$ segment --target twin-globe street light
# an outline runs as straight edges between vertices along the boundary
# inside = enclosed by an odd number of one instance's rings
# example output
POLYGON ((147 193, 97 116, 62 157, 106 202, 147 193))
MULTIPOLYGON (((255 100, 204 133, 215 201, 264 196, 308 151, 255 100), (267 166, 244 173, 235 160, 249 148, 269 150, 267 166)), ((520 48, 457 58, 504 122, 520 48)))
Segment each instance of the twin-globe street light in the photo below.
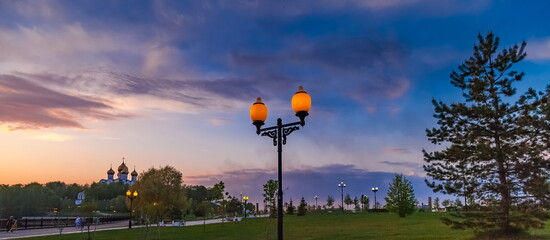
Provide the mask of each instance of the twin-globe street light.
POLYGON ((317 204, 318 196, 317 195, 314 197, 315 201, 315 210, 317 210, 317 204))
POLYGON ((376 193, 379 189, 378 187, 373 187, 372 190, 374 193, 374 208, 377 209, 377 206, 376 193))
POLYGON ((300 128, 296 125, 305 126, 305 117, 309 115, 308 112, 311 106, 311 98, 304 90, 302 86, 299 86, 298 90, 294 95, 291 101, 292 107, 300 121, 286 124, 283 124, 281 118, 277 118, 277 125, 272 127, 260 128, 263 126, 268 114, 268 109, 262 101, 260 97, 258 97, 256 102, 250 107, 250 117, 256 127, 256 134, 263 136, 267 136, 273 139, 273 145, 278 147, 278 192, 277 196, 278 204, 277 202, 278 210, 278 239, 283 240, 283 201, 282 178, 282 145, 286 145, 286 138, 294 131, 300 128))
POLYGON ((138 193, 136 189, 133 193, 129 190, 126 192, 126 196, 130 199, 130 214, 129 227, 131 230, 132 226, 132 216, 133 208, 132 203, 133 205, 133 200, 138 197, 138 193))
POLYGON ((347 185, 343 182, 340 182, 338 185, 339 188, 340 186, 341 190, 341 211, 344 212, 344 207, 343 192, 343 188, 347 187, 345 186, 347 185))

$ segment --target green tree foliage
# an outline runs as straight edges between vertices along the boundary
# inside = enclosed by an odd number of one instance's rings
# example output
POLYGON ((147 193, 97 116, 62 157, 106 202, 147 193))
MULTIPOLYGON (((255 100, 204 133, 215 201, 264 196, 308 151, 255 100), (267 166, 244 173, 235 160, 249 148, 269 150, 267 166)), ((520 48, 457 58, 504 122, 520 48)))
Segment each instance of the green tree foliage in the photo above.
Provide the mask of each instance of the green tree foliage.
POLYGON ((119 196, 123 195, 128 189, 129 185, 119 182, 115 183, 109 183, 111 184, 103 183, 94 183, 90 185, 88 189, 86 189, 86 197, 89 198, 100 201, 103 200, 110 200, 119 196))
POLYGON ((356 212, 360 211, 360 204, 359 204, 360 202, 358 198, 356 197, 354 197, 353 202, 355 209, 356 212))
POLYGON ((333 209, 334 207, 334 197, 333 197, 329 195, 327 198, 326 203, 327 208, 329 208, 333 209))
POLYGON ((276 194, 278 186, 278 181, 273 180, 269 180, 263 185, 264 193, 263 192, 264 201, 267 203, 270 210, 270 216, 272 217, 276 217, 277 210, 276 201, 276 194))
POLYGON ((293 215, 295 210, 295 206, 293 206, 293 203, 292 199, 291 199, 287 207, 287 209, 286 213, 289 215, 293 215))
POLYGON ((440 207, 440 199, 437 197, 436 197, 433 202, 433 206, 437 211, 440 207))
MULTIPOLYGON (((94 210, 103 213, 121 213, 129 211, 129 202, 125 194, 130 185, 119 183, 94 183, 90 185, 67 184, 59 181, 44 184, 32 183, 25 185, 20 184, 10 185, 0 185, 0 218, 12 216, 20 217, 27 216, 44 216, 53 213, 53 209, 57 208, 58 211, 57 216, 83 216, 82 207, 85 205, 75 205, 75 201, 78 193, 84 191, 86 195, 85 204, 89 202, 93 202, 94 210)), ((228 196, 223 182, 219 182, 211 188, 207 188, 203 186, 193 186, 183 189, 184 194, 187 189, 194 198, 205 198, 210 201, 229 202, 223 198, 224 194, 228 196), (221 195, 222 201, 218 201, 221 195)), ((165 203, 157 202, 157 206, 161 206, 154 209, 151 200, 148 204, 152 212, 160 213, 162 206, 168 206, 165 203)), ((193 201, 183 201, 181 209, 183 215, 191 206, 193 201)), ((144 193, 138 190, 139 194, 138 198, 147 197, 147 191, 144 193)), ((134 200, 134 210, 142 208, 137 205, 139 200, 134 200)), ((223 207, 217 207, 220 213, 226 212, 223 207)), ((194 204, 193 213, 202 200, 194 204)), ((133 185, 132 191, 138 187, 138 185, 133 185)), ((242 212, 242 208, 235 212, 242 212)), ((173 211, 176 215, 179 211, 173 211)))
POLYGON ((228 201, 226 207, 226 214, 227 212, 230 216, 234 216, 241 212, 242 212, 242 204, 240 200, 238 198, 234 197, 229 197, 227 201, 228 201))
POLYGON ((220 201, 218 200, 223 200, 224 198, 225 189, 225 185, 223 181, 218 182, 220 183, 215 184, 211 191, 212 191, 213 199, 213 200, 220 201))
MULTIPOLYGON (((182 174, 173 167, 169 166, 157 169, 155 168, 151 168, 140 174, 139 180, 129 188, 132 192, 137 190, 139 194, 138 198, 134 200, 134 204, 135 208, 145 212, 150 216, 154 216, 159 219, 166 217, 173 219, 181 218, 189 206, 189 201, 185 194, 182 184, 182 174)), ((130 201, 127 199, 127 206, 130 207, 130 201)))
POLYGON ((302 197, 300 203, 298 207, 297 216, 304 216, 306 215, 308 210, 307 209, 307 204, 304 198, 305 197, 302 197))
POLYGON ((447 199, 442 201, 442 206, 446 208, 447 208, 452 205, 452 202, 449 200, 447 199))
POLYGON ((417 202, 415 198, 414 191, 411 183, 402 175, 396 175, 389 187, 387 195, 389 196, 385 197, 386 203, 386 208, 391 212, 397 213, 400 217, 404 217, 409 214, 413 213, 416 208, 417 202))
POLYGON ((198 209, 201 202, 206 199, 212 202, 216 202, 220 203, 220 207, 212 207, 221 213, 224 212, 227 204, 230 199, 229 193, 225 191, 225 185, 223 181, 221 181, 210 188, 201 185, 189 186, 185 186, 185 190, 186 194, 190 201, 190 208, 189 210, 197 216, 202 216, 203 210, 198 209))
POLYGON ((361 201, 362 205, 363 203, 364 209, 365 210, 369 209, 370 200, 369 200, 368 196, 364 195, 362 195, 361 201))
POLYGON ((97 207, 97 210, 103 212, 124 212, 128 210, 124 205, 125 198, 125 194, 129 187, 129 185, 124 184, 120 182, 107 184, 108 183, 94 183, 89 186, 85 191, 86 195, 86 199, 93 199, 97 207))
POLYGON ((91 217, 97 210, 97 204, 94 200, 90 199, 89 199, 84 202, 84 203, 77 207, 77 210, 79 214, 87 217, 91 217))
POLYGON ((256 207, 253 203, 249 202, 247 203, 246 203, 244 207, 246 211, 247 210, 249 212, 254 212, 256 211, 256 207))
POLYGON ((72 212, 75 208, 74 201, 78 192, 83 191, 86 187, 75 184, 70 185, 60 182, 51 182, 43 185, 38 183, 32 183, 25 185, 20 184, 10 185, 0 185, 0 217, 15 216, 19 217, 26 216, 42 216, 52 212, 53 208, 59 209, 64 216, 72 212))
POLYGON ((195 214, 198 217, 206 217, 212 214, 213 210, 215 205, 211 202, 207 200, 202 200, 197 206, 197 208, 195 214))
POLYGON ((550 161, 545 155, 549 154, 550 126, 548 95, 550 84, 545 93, 530 89, 518 98, 513 84, 523 79, 524 73, 512 69, 513 65, 525 58, 525 43, 502 49, 497 53, 500 39, 489 32, 486 36, 478 36, 479 41, 474 47, 474 53, 451 74, 451 84, 461 90, 464 102, 448 104, 433 99, 438 128, 427 129, 427 137, 433 144, 446 146, 444 150, 431 152, 424 151, 425 170, 432 181, 425 181, 436 192, 466 197, 468 201, 467 211, 461 213, 462 220, 445 219, 446 223, 458 228, 474 228, 482 230, 497 229, 506 232, 534 227, 542 227, 543 220, 547 218, 539 209, 548 207, 549 202, 548 185, 550 161))
POLYGON ((353 201, 350 196, 351 195, 347 194, 344 199, 344 203, 346 206, 346 208, 353 203, 353 201))
POLYGON ((195 185, 197 186, 186 186, 186 193, 187 197, 195 202, 199 203, 203 201, 205 199, 212 199, 208 197, 212 197, 212 194, 209 194, 208 188, 204 186, 200 185, 195 185))

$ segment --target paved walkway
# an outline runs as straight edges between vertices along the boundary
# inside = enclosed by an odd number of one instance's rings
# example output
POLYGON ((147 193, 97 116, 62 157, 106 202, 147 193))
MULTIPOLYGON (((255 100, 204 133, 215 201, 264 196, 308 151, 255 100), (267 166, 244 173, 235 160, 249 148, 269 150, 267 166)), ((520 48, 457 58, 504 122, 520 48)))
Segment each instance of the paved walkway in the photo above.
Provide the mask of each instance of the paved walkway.
MULTIPOLYGON (((12 233, 7 233, 4 231, 0 232, 0 240, 7 239, 12 239, 30 237, 38 236, 55 235, 59 234, 59 228, 44 228, 42 229, 37 229, 19 230, 12 233)), ((119 221, 119 222, 97 225, 97 231, 120 229, 128 228, 128 221, 119 221)), ((62 234, 80 233, 80 230, 74 227, 67 227, 63 229, 62 234)), ((90 229, 92 231, 94 230, 94 226, 91 226, 90 229)), ((82 228, 85 230, 88 228, 82 228)))
MULTIPOLYGON (((19 230, 12 233, 7 233, 4 231, 0 232, 0 240, 7 239, 13 239, 31 237, 40 236, 55 235, 59 234, 59 228, 45 228, 43 229, 39 229, 19 230)), ((107 224, 97 225, 97 231, 113 230, 118 229, 124 229, 128 228, 128 221, 122 221, 118 222, 112 223, 107 224)), ((81 231, 73 227, 68 227, 63 229, 62 234, 67 234, 78 233, 81 231)), ((199 225, 203 224, 203 220, 199 220, 197 221, 189 221, 184 224, 187 226, 199 225)), ((222 223, 222 218, 218 219, 209 219, 205 221, 205 224, 222 223)), ((92 226, 89 230, 93 231, 94 227, 92 226)), ((143 226, 132 226, 138 228, 143 226)), ((83 229, 86 231, 86 228, 83 229)))

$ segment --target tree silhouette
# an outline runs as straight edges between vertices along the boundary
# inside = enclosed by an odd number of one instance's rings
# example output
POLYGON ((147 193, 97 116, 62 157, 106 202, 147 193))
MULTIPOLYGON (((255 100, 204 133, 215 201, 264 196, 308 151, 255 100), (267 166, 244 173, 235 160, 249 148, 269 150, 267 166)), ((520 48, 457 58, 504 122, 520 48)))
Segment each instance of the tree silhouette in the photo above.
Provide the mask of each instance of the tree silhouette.
POLYGON ((549 198, 547 181, 550 177, 550 159, 544 156, 549 153, 550 139, 549 97, 550 85, 547 86, 546 93, 530 89, 523 95, 515 98, 516 90, 512 84, 522 80, 525 74, 512 69, 513 65, 525 58, 525 43, 506 48, 498 52, 500 39, 490 32, 486 36, 478 35, 479 42, 474 46, 474 54, 458 66, 458 72, 451 72, 451 84, 461 90, 464 101, 450 104, 432 100, 439 128, 426 129, 428 138, 433 144, 446 146, 444 150, 431 152, 424 151, 425 169, 431 181, 426 180, 427 184, 436 192, 464 196, 467 200, 467 210, 458 215, 463 221, 446 218, 445 222, 459 228, 499 229, 507 233, 511 232, 518 228, 542 227, 546 214, 535 214, 539 209, 548 207, 549 198))
POLYGON ((386 208, 391 212, 397 213, 400 217, 404 217, 409 214, 413 213, 416 208, 417 202, 415 198, 414 191, 411 183, 402 175, 396 175, 393 180, 389 187, 388 191, 388 195, 385 199, 387 204, 386 203, 386 208))

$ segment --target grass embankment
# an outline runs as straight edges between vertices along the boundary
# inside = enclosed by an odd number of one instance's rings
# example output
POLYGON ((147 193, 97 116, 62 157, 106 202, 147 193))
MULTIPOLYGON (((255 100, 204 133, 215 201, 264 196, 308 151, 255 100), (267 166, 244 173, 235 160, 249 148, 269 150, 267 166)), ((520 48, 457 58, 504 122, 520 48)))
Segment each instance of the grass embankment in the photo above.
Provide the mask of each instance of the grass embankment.
MULTIPOLYGON (((448 215, 444 213, 416 213, 405 218, 400 218, 394 214, 385 213, 347 214, 311 214, 303 217, 291 216, 285 216, 284 231, 286 239, 343 239, 347 240, 354 239, 449 239, 457 240, 464 239, 487 239, 485 238, 476 238, 472 231, 454 230, 441 223, 440 218, 448 215)), ((259 218, 257 219, 246 219, 240 222, 223 223, 206 225, 203 233, 203 225, 187 227, 166 227, 160 228, 160 239, 209 239, 232 240, 255 239, 276 239, 277 227, 277 219, 259 218)), ((151 227, 147 238, 145 238, 145 228, 122 230, 103 231, 92 233, 92 240, 109 240, 113 239, 122 240, 157 239, 157 227, 151 227)), ((33 240, 61 240, 86 239, 86 233, 29 238, 33 240)), ((543 229, 532 232, 538 236, 522 237, 518 239, 550 239, 550 229, 543 229)))

